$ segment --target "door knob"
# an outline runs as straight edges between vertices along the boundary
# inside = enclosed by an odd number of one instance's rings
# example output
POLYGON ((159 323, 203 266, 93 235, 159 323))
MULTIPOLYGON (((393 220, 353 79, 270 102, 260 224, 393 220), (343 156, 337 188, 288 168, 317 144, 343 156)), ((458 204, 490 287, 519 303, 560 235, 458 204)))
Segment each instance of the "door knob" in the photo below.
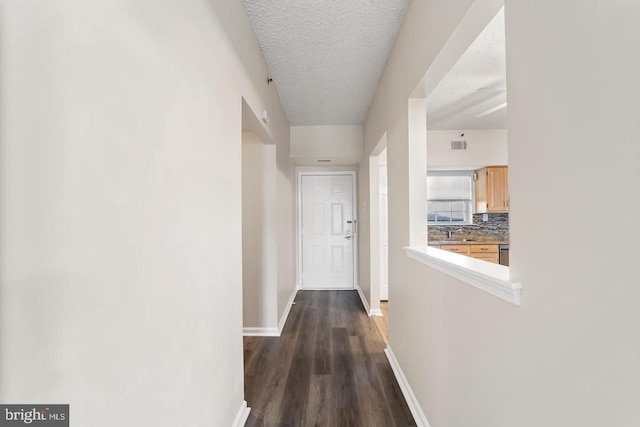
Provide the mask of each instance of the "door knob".
POLYGON ((346 239, 350 240, 351 238, 352 240, 352 236, 350 235, 346 235, 345 238, 346 239))

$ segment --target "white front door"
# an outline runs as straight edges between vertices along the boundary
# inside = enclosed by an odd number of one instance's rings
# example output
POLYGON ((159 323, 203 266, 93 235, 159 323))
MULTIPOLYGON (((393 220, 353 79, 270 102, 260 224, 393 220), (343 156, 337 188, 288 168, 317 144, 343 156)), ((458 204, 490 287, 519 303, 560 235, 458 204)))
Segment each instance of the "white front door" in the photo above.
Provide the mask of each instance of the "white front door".
POLYGON ((301 212, 301 280, 303 288, 337 288, 354 289, 354 237, 353 194, 354 176, 350 174, 337 174, 335 175, 301 175, 301 212))

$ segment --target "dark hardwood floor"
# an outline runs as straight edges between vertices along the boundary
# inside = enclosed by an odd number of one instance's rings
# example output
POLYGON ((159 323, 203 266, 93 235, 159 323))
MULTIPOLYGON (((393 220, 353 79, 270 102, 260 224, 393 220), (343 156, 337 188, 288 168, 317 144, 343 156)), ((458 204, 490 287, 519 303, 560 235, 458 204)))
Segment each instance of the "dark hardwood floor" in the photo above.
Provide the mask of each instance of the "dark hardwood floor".
POLYGON ((245 397, 252 411, 245 426, 272 426, 369 427, 416 426, 384 353, 385 345, 375 324, 366 314, 356 291, 299 291, 281 337, 245 337, 245 397))

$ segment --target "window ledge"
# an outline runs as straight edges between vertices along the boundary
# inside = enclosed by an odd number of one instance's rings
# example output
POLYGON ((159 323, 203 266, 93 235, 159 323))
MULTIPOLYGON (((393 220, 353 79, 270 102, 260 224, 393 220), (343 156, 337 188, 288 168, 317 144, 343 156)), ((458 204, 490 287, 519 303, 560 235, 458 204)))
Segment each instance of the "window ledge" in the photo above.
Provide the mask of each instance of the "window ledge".
POLYGON ((517 306, 521 305, 522 284, 510 280, 508 267, 480 260, 432 247, 404 247, 408 257, 449 275, 517 306))

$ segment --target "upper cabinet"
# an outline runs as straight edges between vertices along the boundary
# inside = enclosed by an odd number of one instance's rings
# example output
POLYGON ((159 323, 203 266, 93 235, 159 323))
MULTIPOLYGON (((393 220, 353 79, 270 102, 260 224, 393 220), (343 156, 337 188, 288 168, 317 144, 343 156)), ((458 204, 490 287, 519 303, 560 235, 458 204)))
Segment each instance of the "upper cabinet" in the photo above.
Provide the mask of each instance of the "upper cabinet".
POLYGON ((508 212, 509 208, 508 177, 508 166, 489 166, 476 171, 477 177, 475 184, 476 198, 476 213, 484 213, 508 212))

